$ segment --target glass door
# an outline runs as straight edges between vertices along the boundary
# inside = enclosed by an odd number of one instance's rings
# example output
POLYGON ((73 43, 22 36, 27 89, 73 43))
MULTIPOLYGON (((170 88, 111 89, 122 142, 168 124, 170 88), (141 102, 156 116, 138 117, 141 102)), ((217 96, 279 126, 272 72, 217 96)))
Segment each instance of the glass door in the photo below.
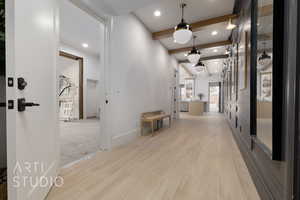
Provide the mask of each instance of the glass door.
POLYGON ((210 83, 209 86, 209 112, 220 112, 220 87, 219 83, 210 83))

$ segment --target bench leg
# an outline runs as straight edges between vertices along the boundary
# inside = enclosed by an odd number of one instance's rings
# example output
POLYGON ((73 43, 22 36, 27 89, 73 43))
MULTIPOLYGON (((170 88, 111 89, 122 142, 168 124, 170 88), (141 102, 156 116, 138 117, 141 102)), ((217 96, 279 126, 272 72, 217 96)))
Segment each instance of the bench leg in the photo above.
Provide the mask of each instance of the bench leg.
POLYGON ((154 136, 154 121, 151 121, 151 124, 152 136, 154 136))
POLYGON ((143 136, 143 125, 144 125, 142 120, 141 123, 141 136, 143 136))

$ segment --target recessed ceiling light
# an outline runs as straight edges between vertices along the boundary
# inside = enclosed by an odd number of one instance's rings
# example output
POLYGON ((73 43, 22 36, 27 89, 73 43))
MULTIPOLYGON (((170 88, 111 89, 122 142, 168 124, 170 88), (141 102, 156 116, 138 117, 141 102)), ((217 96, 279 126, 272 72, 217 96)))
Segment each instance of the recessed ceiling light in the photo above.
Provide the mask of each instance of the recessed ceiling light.
POLYGON ((214 36, 218 34, 218 32, 217 31, 213 31, 211 34, 214 36))
POLYGON ((213 52, 215 52, 215 53, 219 51, 216 49, 214 49, 213 52))
POLYGON ((186 57, 189 55, 186 53, 183 55, 186 57))
POLYGON ((154 16, 158 17, 161 16, 161 11, 157 10, 155 11, 154 12, 154 16))
POLYGON ((88 48, 90 46, 86 43, 84 43, 81 45, 85 48, 88 48))

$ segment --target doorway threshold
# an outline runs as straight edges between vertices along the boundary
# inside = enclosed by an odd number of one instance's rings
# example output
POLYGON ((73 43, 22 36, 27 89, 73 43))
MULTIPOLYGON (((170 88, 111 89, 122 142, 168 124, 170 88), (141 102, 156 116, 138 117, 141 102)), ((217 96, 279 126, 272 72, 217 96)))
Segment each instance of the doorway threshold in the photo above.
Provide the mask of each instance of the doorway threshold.
POLYGON ((71 167, 82 161, 87 160, 89 160, 95 157, 98 152, 102 152, 103 151, 97 151, 97 152, 91 153, 77 160, 67 164, 61 167, 61 169, 66 169, 71 167))

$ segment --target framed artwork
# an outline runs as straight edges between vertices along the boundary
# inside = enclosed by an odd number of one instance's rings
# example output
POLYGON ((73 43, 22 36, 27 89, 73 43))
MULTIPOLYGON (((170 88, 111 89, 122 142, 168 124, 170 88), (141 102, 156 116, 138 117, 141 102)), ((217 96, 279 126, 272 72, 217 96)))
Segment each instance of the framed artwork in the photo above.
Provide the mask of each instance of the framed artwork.
POLYGON ((272 72, 265 72, 260 74, 260 97, 261 101, 273 102, 272 101, 272 93, 273 87, 272 72))
POLYGON ((239 45, 239 52, 238 63, 239 81, 238 79, 239 90, 243 90, 247 88, 247 78, 248 60, 248 51, 249 53, 248 46, 248 32, 246 31, 241 34, 241 39, 239 45))

